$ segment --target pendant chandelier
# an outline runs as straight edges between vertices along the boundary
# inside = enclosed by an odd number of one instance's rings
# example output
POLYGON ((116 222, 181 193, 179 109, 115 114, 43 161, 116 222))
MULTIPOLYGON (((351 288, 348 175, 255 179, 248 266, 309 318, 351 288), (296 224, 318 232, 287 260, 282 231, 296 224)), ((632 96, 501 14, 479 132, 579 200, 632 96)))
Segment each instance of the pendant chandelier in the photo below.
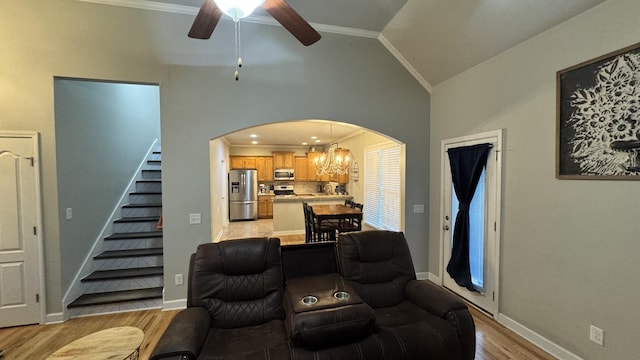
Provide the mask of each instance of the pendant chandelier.
POLYGON ((316 175, 320 176, 325 175, 344 175, 349 174, 349 157, 350 151, 347 149, 338 148, 337 144, 333 144, 327 149, 329 150, 318 155, 314 159, 316 175))

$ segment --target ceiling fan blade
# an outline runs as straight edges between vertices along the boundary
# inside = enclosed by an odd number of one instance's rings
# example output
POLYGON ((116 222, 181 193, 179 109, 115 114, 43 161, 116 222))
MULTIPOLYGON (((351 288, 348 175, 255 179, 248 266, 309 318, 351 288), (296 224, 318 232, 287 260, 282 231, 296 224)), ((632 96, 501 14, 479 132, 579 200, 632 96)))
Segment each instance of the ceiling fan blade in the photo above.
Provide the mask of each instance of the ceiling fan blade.
POLYGON ((189 37, 199 39, 209 39, 213 32, 222 15, 221 11, 213 0, 204 0, 204 1, 196 17, 188 34, 189 37))
POLYGON ((266 0, 262 7, 295 37, 304 45, 308 46, 318 41, 321 37, 319 33, 305 20, 287 3, 283 0, 266 0))

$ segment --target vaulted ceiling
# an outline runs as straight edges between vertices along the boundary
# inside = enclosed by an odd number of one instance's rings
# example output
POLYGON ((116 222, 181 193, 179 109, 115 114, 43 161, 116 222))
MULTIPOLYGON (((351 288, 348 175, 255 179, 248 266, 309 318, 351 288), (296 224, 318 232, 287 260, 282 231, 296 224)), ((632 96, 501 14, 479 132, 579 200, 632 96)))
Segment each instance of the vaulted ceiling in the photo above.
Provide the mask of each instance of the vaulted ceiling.
MULTIPOLYGON (((362 30, 369 36, 382 35, 382 39, 396 51, 395 55, 403 59, 405 66, 410 67, 425 87, 430 88, 572 17, 605 0, 346 0, 288 0, 286 1, 322 33, 324 25, 352 29, 362 30)), ((152 0, 156 2, 192 7, 196 10, 201 6, 202 0, 152 0)), ((260 8, 254 15, 268 17, 260 8)), ((88 0, 100 2, 117 2, 112 0, 88 0)))
MULTIPOLYGON (((472 67, 589 9, 606 0, 286 0, 289 4, 320 32, 332 32, 379 39, 430 93, 434 86, 472 67)), ((323 144, 331 143, 359 130, 344 124, 335 123, 332 129, 322 122, 314 123, 305 122, 263 126, 259 129, 249 129, 225 136, 230 143, 235 145, 250 144, 254 139, 248 136, 259 132, 259 144, 299 145, 313 136, 319 136, 323 144), (288 130, 282 132, 282 126, 286 126, 288 130)), ((150 8, 195 15, 202 4, 202 0, 78 0, 83 1, 134 7, 150 8)), ((257 9, 253 16, 242 20, 278 25, 263 9, 257 9)))

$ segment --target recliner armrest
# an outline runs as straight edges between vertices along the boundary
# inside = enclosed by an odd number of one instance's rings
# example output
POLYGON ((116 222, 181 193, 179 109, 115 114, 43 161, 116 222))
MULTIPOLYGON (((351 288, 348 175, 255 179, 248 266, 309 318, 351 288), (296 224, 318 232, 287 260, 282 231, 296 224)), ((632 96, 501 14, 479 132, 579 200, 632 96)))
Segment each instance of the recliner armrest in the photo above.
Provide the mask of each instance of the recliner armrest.
POLYGON ((455 328, 461 345, 461 354, 463 360, 473 360, 475 356, 475 324, 466 304, 454 295, 427 280, 410 280, 405 287, 405 292, 408 299, 413 303, 436 316, 443 318, 455 328))
POLYGON ((410 280, 405 287, 405 296, 413 303, 434 315, 444 318, 448 312, 461 309, 468 310, 468 309, 465 303, 457 297, 427 280, 410 280))
POLYGON ((192 307, 181 311, 175 316, 158 342, 149 360, 174 359, 196 359, 208 334, 210 326, 210 316, 206 309, 199 307, 192 307))

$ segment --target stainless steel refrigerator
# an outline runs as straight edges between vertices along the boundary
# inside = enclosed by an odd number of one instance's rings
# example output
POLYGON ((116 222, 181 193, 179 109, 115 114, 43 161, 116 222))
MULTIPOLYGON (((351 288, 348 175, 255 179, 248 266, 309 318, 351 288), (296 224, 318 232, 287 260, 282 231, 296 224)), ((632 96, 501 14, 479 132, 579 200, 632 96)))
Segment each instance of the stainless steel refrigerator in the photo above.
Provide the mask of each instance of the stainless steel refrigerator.
POLYGON ((257 199, 257 170, 253 169, 235 169, 229 171, 229 221, 244 220, 253 220, 257 219, 258 210, 257 199))

